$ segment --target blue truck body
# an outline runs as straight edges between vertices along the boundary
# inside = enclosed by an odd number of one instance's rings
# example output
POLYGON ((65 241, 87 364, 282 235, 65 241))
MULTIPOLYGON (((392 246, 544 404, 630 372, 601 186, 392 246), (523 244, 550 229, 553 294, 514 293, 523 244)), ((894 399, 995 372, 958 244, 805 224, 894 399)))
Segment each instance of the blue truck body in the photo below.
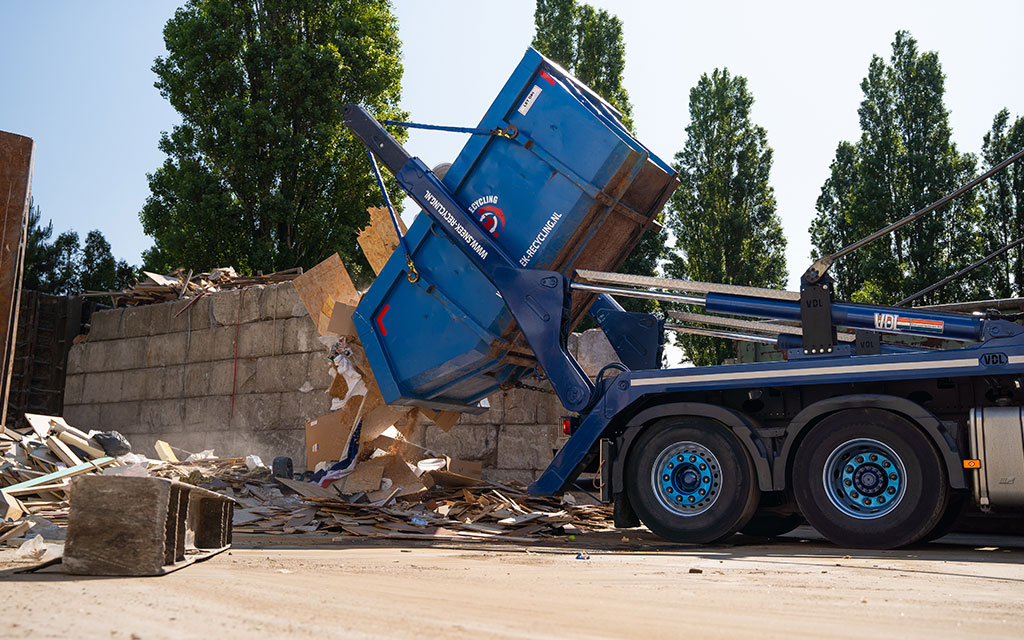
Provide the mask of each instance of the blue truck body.
POLYGON ((653 220, 676 184, 672 170, 626 131, 612 108, 555 64, 530 49, 480 124, 487 133, 476 133, 443 178, 412 157, 361 106, 346 106, 346 124, 387 165, 403 188, 423 209, 405 237, 410 256, 394 254, 356 310, 354 320, 385 401, 437 409, 470 409, 489 394, 532 372, 543 372, 571 418, 572 435, 529 491, 547 496, 577 485, 580 475, 593 470, 602 499, 616 504, 616 524, 635 525, 637 516, 655 532, 678 541, 709 542, 739 530, 780 531, 805 517, 835 542, 853 546, 892 547, 924 539, 945 527, 968 489, 981 507, 1024 508, 1024 493, 986 475, 1024 467, 1024 417, 1024 332, 1018 323, 994 314, 973 315, 834 301, 827 278, 806 279, 799 293, 644 278, 632 289, 586 282, 588 270, 614 270, 653 220), (622 294, 701 306, 710 314, 802 323, 802 337, 779 335, 789 358, 786 362, 661 370, 657 356, 663 319, 623 311, 608 295, 622 294), (590 380, 565 346, 569 330, 589 308, 626 364, 610 363, 615 374, 590 380), (938 351, 879 344, 878 334, 908 334, 965 341, 965 348, 938 351), (856 342, 837 343, 836 326, 858 330, 856 342))

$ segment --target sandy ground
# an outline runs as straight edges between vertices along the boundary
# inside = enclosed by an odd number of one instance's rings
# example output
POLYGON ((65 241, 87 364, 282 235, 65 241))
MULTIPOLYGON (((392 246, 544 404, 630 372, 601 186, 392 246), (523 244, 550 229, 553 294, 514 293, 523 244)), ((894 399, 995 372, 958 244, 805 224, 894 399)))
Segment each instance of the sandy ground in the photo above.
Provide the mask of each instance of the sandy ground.
MULTIPOLYGON (((840 550, 802 529, 793 536, 770 542, 735 537, 728 545, 701 548, 662 543, 649 534, 597 534, 568 543, 531 546, 464 544, 429 545, 405 541, 333 543, 327 537, 298 544, 292 539, 238 536, 232 550, 162 578, 83 578, 54 573, 0 574, 0 599, 5 638, 360 638, 364 637, 595 638, 651 637, 655 634, 709 638, 1024 637, 1024 537, 958 535, 908 550, 877 552, 840 550), (589 551, 590 559, 577 559, 578 551, 589 551)), ((0 551, 0 570, 15 567, 12 549, 0 551)))

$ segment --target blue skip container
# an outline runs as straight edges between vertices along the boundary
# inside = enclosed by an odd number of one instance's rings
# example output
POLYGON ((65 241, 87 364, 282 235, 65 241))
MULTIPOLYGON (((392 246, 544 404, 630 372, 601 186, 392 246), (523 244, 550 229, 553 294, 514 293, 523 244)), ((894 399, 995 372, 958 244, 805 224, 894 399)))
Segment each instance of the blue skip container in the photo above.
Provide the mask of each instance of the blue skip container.
MULTIPOLYGON (((442 183, 478 224, 522 268, 553 270, 569 275, 576 269, 614 271, 622 264, 679 183, 673 170, 626 131, 618 111, 557 65, 530 48, 480 122, 480 128, 504 130, 511 135, 474 134, 442 178, 442 183)), ((504 385, 514 382, 537 367, 535 358, 494 286, 472 263, 463 251, 429 215, 420 211, 405 237, 420 277, 416 283, 409 282, 404 254, 396 250, 358 306, 353 319, 386 403, 465 411, 481 410, 480 401, 504 385)), ((592 303, 593 296, 576 293, 573 298, 571 321, 574 327, 592 303)))

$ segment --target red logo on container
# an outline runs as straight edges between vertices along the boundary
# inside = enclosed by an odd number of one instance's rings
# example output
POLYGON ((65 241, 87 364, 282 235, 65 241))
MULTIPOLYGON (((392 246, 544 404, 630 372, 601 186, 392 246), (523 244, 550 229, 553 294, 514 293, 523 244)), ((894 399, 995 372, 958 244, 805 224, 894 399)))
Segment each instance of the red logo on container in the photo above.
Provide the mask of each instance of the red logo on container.
POLYGON ((502 210, 496 206, 489 205, 478 208, 480 224, 493 236, 498 237, 498 231, 503 231, 505 224, 505 219, 502 210))

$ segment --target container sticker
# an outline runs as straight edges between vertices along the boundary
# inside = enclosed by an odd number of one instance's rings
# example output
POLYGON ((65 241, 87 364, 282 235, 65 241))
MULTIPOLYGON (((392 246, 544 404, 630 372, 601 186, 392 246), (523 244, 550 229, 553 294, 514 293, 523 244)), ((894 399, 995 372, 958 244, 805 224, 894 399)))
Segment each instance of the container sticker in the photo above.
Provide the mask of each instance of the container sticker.
POLYGON ((519 114, 526 116, 542 90, 539 85, 535 84, 518 109, 519 114))
POLYGON ((519 264, 523 267, 527 267, 535 255, 540 249, 561 218, 563 216, 557 212, 553 212, 549 219, 541 229, 534 240, 529 246, 524 254, 519 260, 519 264))
POLYGON ((898 314, 890 313, 882 313, 876 312, 874 315, 874 324, 876 329, 895 331, 913 331, 920 332, 924 331, 932 333, 942 333, 944 329, 944 321, 902 317, 898 314))
POLYGON ((505 224, 505 217, 503 211, 497 206, 498 198, 496 195, 488 195, 479 198, 472 203, 468 208, 470 213, 479 214, 478 218, 480 225, 496 239, 499 235, 499 231, 503 231, 505 224))

